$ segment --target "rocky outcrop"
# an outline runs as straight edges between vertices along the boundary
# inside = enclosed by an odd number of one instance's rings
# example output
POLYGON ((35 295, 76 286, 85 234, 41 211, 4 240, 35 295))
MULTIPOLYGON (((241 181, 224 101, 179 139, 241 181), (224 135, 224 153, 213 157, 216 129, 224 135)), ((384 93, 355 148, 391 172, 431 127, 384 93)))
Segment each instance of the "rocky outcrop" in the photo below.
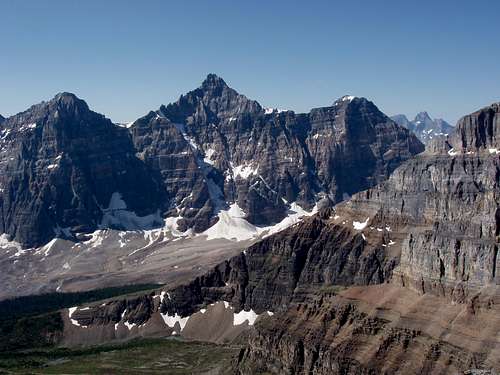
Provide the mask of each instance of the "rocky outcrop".
POLYGON ((92 231, 101 226, 134 226, 134 220, 146 224, 158 223, 157 215, 161 192, 144 163, 135 156, 135 150, 127 130, 117 126, 100 114, 90 111, 86 103, 72 94, 63 93, 56 96, 53 100, 36 105, 24 112, 8 118, 1 124, 0 181, 0 206, 1 212, 0 231, 26 247, 37 246, 45 243, 55 236, 74 238, 80 233, 92 231), (130 210, 130 215, 124 215, 126 210, 130 210))
POLYGON ((416 115, 415 119, 411 121, 404 115, 396 115, 391 117, 392 120, 416 134, 419 139, 425 144, 429 143, 434 139, 443 139, 453 132, 454 127, 442 119, 432 119, 427 112, 421 112, 416 115))
POLYGON ((367 188, 385 179, 403 161, 424 150, 422 144, 405 129, 397 125, 378 110, 374 104, 363 98, 343 97, 329 107, 314 109, 309 114, 297 114, 293 112, 264 109, 257 103, 229 88, 221 78, 210 74, 199 88, 184 95, 176 102, 160 108, 135 122, 131 127, 134 142, 142 159, 161 176, 169 195, 173 197, 171 207, 180 218, 178 222, 182 230, 192 227, 199 232, 211 225, 218 211, 235 202, 245 213, 245 217, 251 224, 264 225, 280 221, 286 214, 289 202, 296 202, 303 207, 310 208, 322 197, 329 196, 335 203, 356 192, 367 188))

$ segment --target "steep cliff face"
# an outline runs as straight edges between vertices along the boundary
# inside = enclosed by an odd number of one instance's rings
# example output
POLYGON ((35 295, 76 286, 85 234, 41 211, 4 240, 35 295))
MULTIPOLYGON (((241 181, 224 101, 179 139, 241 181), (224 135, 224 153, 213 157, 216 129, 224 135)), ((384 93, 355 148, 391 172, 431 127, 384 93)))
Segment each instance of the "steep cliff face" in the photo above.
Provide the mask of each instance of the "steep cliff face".
POLYGON ((163 177, 168 193, 174 198, 170 205, 179 215, 179 224, 182 229, 192 227, 196 230, 206 229, 210 225, 218 211, 235 202, 243 211, 251 224, 264 225, 277 222, 285 216, 289 207, 287 202, 296 202, 303 207, 310 208, 322 197, 328 196, 335 202, 384 180, 401 162, 422 151, 423 145, 405 129, 397 125, 378 110, 374 104, 363 98, 343 97, 329 107, 315 109, 307 114, 297 114, 293 112, 264 109, 257 103, 229 88, 222 79, 210 74, 199 88, 183 96, 176 102, 151 113, 135 122, 131 128, 135 144, 142 158, 163 177), (161 140, 167 132, 176 135, 168 139, 175 153, 168 153, 161 140), (182 176, 182 181, 176 181, 176 176, 182 176))
POLYGON ((365 211, 372 217, 385 220, 406 233, 402 246, 400 265, 396 272, 400 281, 423 291, 432 291, 462 300, 485 286, 495 286, 499 284, 498 271, 498 249, 500 188, 499 183, 500 162, 497 150, 500 146, 498 139, 500 119, 498 103, 460 119, 454 133, 445 141, 434 142, 427 152, 409 161, 396 170, 389 180, 377 187, 354 196, 350 203, 339 207, 339 211, 345 210, 352 215, 363 215, 365 211))
POLYGON ((160 194, 158 187, 142 161, 135 157, 135 151, 127 131, 113 124, 103 116, 89 110, 85 102, 68 93, 63 93, 56 96, 53 100, 36 105, 24 112, 9 118, 1 124, 0 179, 1 190, 0 205, 1 210, 0 231, 27 247, 44 244, 56 235, 73 239, 78 233, 92 231, 102 224, 106 226, 115 225, 119 227, 127 224, 119 213, 127 209, 134 213, 128 216, 127 222, 144 219, 151 226, 156 220, 160 194))

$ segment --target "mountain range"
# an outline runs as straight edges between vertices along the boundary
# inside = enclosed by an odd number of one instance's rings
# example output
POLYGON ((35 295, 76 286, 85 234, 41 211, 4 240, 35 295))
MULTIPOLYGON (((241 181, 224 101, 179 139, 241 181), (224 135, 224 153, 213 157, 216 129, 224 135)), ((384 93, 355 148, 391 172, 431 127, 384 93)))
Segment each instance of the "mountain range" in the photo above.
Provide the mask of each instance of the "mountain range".
MULTIPOLYGON (((147 296, 119 299, 102 306, 92 306, 69 313, 76 322, 66 328, 65 340, 73 345, 89 339, 81 331, 131 338, 165 329, 186 338, 222 342, 246 335, 246 343, 235 364, 236 373, 324 374, 373 373, 494 374, 500 367, 500 343, 498 339, 500 290, 498 246, 500 229, 500 190, 498 176, 500 172, 500 104, 494 104, 462 118, 453 132, 445 139, 435 138, 428 149, 399 166, 386 181, 359 193, 333 207, 325 207, 312 217, 256 243, 234 257, 221 263, 208 272, 176 287, 160 290, 147 296), (129 329, 121 329, 124 320, 129 329)), ((99 338, 91 341, 95 344, 102 342, 99 338)))
POLYGON ((26 248, 42 246, 55 237, 77 240, 86 239, 85 235, 98 229, 109 228, 128 230, 161 227, 167 217, 176 231, 202 233, 235 211, 250 225, 263 227, 278 223, 289 215, 292 202, 309 211, 321 200, 336 203, 387 178, 400 163, 423 150, 423 146, 412 134, 380 112, 374 104, 363 98, 343 97, 328 107, 314 109, 307 113, 269 111, 229 87, 221 78, 211 73, 200 87, 180 97, 178 101, 150 112, 127 127, 116 125, 102 115, 91 111, 84 101, 69 93, 64 93, 7 119, 1 124, 0 183, 1 231, 26 248))
POLYGON ((411 131, 425 144, 426 144, 433 139, 439 137, 444 138, 453 131, 453 126, 442 119, 432 119, 426 111, 418 113, 413 121, 411 121, 403 114, 393 116, 390 118, 400 125, 403 126, 411 131))
POLYGON ((73 94, 65 93, 9 118, 0 125, 2 148, 0 155, 2 226, 0 263, 3 298, 29 293, 80 291, 106 286, 154 282, 164 284, 148 291, 57 307, 53 324, 37 329, 45 315, 29 317, 33 336, 45 346, 75 347, 115 343, 133 339, 170 336, 238 347, 227 374, 493 374, 500 371, 500 284, 498 251, 500 240, 500 102, 463 116, 451 130, 422 112, 412 124, 390 119, 367 99, 345 96, 324 107, 303 114, 267 109, 230 88, 221 78, 210 73, 200 87, 123 127, 92 111, 73 94))

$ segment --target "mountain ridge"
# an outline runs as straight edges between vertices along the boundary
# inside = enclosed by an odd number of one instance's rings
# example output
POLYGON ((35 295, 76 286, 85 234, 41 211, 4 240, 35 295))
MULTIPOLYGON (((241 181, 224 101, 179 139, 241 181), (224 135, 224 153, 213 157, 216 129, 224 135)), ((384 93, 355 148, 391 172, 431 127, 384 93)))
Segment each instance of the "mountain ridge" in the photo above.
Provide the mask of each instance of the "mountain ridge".
POLYGON ((171 226, 176 231, 202 233, 220 220, 220 216, 243 211, 243 219, 252 225, 266 226, 278 223, 288 216, 292 202, 310 211, 321 199, 335 203, 386 178, 401 162, 422 151, 423 147, 415 137, 392 121, 367 99, 345 96, 334 102, 332 106, 312 109, 309 113, 296 114, 292 111, 268 111, 257 102, 246 97, 228 86, 222 78, 210 73, 199 87, 181 96, 177 101, 150 112, 126 127, 115 125, 103 115, 91 111, 87 104, 73 94, 64 92, 58 94, 51 100, 36 105, 2 122, 4 155, 0 162, 0 168, 6 168, 2 184, 4 191, 1 202, 4 218, 0 230, 25 246, 41 246, 56 235, 76 240, 99 228, 143 229, 161 225, 164 218, 170 218, 171 226), (65 175, 67 188, 60 184, 56 191, 46 177, 65 175), (27 224, 22 219, 22 213, 32 210, 36 202, 37 207, 27 224), (23 186, 19 197, 24 197, 22 202, 14 199, 10 192, 23 186), (129 175, 140 175, 143 182, 140 187, 129 175), (95 177, 107 182, 105 187, 96 187, 95 177), (84 191, 75 194, 71 189, 75 183, 84 191), (84 135, 95 142, 86 149, 84 135), (22 178, 16 171, 21 167, 29 177, 22 178), (96 134, 102 134, 106 141, 96 140, 96 134), (128 167, 117 167, 128 159, 128 167), (74 166, 77 161, 86 160, 82 165, 74 166), (149 198, 139 192, 147 190, 149 198), (47 164, 45 170, 35 167, 47 164), (236 205, 236 211, 230 211, 231 205, 236 205))
POLYGON ((391 118, 398 124, 407 128, 416 134, 419 139, 425 144, 430 142, 436 138, 444 138, 453 131, 453 126, 442 119, 432 119, 426 111, 423 111, 416 114, 415 119, 411 121, 403 114, 391 116, 391 118))

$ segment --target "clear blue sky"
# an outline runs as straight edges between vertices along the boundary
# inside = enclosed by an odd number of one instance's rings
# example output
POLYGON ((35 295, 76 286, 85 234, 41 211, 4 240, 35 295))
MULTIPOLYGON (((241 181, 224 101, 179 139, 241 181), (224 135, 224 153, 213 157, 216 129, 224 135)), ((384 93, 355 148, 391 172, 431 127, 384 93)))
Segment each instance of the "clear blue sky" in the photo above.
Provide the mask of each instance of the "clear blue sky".
POLYGON ((70 91, 85 99, 94 110, 104 113, 114 121, 131 121, 164 103, 176 100, 180 94, 197 87, 209 71, 218 74, 233 88, 264 105, 303 111, 315 107, 328 105, 344 94, 364 96, 375 102, 388 115, 403 113, 414 116, 417 111, 428 110, 433 117, 442 117, 453 123, 462 115, 500 99, 500 0, 370 1, 278 1, 198 0, 182 1, 0 0, 0 114, 12 115, 61 91, 70 91))

